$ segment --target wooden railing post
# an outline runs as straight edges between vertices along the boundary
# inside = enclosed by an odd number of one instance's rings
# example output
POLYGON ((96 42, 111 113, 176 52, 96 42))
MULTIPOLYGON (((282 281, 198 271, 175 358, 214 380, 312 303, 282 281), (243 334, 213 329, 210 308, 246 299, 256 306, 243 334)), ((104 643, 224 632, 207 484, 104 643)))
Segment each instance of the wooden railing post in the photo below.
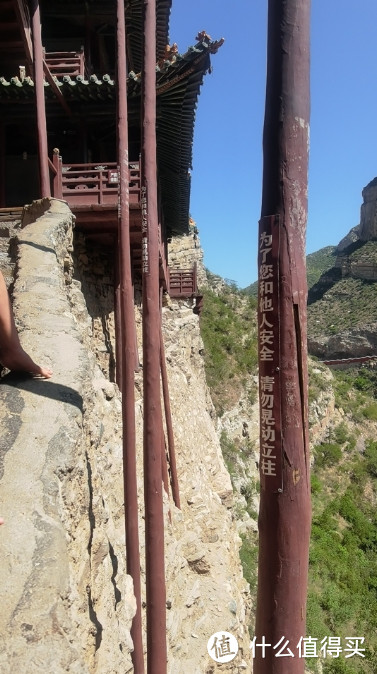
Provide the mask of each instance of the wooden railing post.
POLYGON ((103 177, 104 173, 102 169, 100 170, 99 171, 99 204, 101 205, 103 202, 103 177))
POLYGON ((39 166, 40 190, 41 197, 46 197, 50 196, 50 187, 48 157, 48 148, 44 88, 43 65, 43 57, 41 37, 41 28, 39 0, 31 0, 31 19, 34 57, 34 81, 36 105, 37 131, 39 166))
POLYGON ((56 198, 61 199, 63 198, 62 187, 62 160, 58 148, 53 148, 53 164, 55 172, 53 179, 53 196, 56 198))

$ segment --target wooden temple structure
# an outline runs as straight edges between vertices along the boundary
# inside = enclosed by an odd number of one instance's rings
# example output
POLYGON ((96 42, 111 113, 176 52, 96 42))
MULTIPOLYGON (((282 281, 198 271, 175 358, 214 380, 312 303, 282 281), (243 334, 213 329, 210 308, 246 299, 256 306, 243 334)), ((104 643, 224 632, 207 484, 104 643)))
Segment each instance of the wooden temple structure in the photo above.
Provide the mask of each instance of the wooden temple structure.
POLYGON ((198 34, 195 45, 182 54, 169 41, 169 20, 172 0, 0 0, 0 209, 10 209, 47 196, 65 200, 76 217, 76 227, 88 237, 113 250, 117 281, 115 309, 117 348, 117 378, 122 394, 123 449, 127 570, 133 578, 137 609, 132 628, 134 672, 143 674, 145 649, 148 674, 166 674, 167 658, 165 609, 163 487, 167 490, 169 476, 175 506, 180 507, 161 323, 161 303, 164 290, 174 297, 197 297, 196 269, 170 270, 166 244, 171 236, 189 233, 190 174, 195 111, 203 77, 210 69, 210 58, 223 42, 213 41, 204 31, 198 34), (134 379, 135 363, 134 282, 139 279, 142 285, 144 426, 144 487, 146 555, 146 649, 143 645, 136 475, 134 379), (167 439, 164 438, 161 399, 164 403, 167 439))
MULTIPOLYGON (((19 206, 41 197, 49 195, 66 200, 76 217, 76 227, 112 246, 117 229, 118 183, 116 43, 116 0, 29 0, 0 0, 0 208, 19 206), (43 99, 38 106, 38 74, 35 69, 39 55, 43 99), (33 22, 41 26, 40 49, 38 56, 38 36, 33 33, 33 22)), ((169 46, 168 30, 171 0, 157 0, 156 5, 156 139, 160 241, 160 273, 163 287, 174 296, 194 296, 197 290, 194 271, 170 283, 166 244, 169 237, 188 232, 188 219, 193 131, 196 105, 203 76, 210 68, 210 54, 216 52, 221 42, 214 42, 204 32, 198 35, 196 44, 184 54, 179 54, 176 44, 169 46)), ((141 269, 141 211, 140 184, 143 11, 143 0, 126 1, 125 18, 127 49, 127 83, 130 226, 133 272, 138 275, 141 269)))

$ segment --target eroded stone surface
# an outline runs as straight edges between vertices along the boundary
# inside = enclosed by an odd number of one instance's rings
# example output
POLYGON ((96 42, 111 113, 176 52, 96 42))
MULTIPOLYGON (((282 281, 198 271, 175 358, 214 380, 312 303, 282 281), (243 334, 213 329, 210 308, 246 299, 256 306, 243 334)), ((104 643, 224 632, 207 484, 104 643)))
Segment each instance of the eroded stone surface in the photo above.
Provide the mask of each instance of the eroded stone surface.
MULTIPOLYGON (((111 307, 107 321, 93 321, 87 308, 93 300, 92 289, 73 277, 69 252, 71 215, 63 202, 55 202, 47 212, 44 204, 33 213, 38 219, 21 231, 14 305, 22 342, 36 360, 54 368, 53 379, 42 381, 9 375, 2 380, 0 415, 7 433, 0 446, 3 473, 0 478, 1 512, 7 522, 0 530, 0 543, 4 560, 0 586, 2 606, 0 630, 5 646, 0 655, 0 670, 16 674, 61 672, 111 674, 132 672, 130 627, 135 608, 132 584, 125 567, 121 424, 121 397, 115 384, 109 380, 109 352, 114 348, 111 307)), ((165 529, 167 604, 168 674, 208 674, 216 670, 235 674, 251 670, 248 629, 249 593, 242 574, 238 553, 240 542, 230 508, 233 500, 231 482, 223 462, 215 426, 216 418, 205 381, 198 317, 193 314, 191 301, 167 302, 162 314, 182 507, 179 512, 165 496, 165 529), (217 665, 207 656, 207 639, 218 630, 231 631, 239 640, 240 654, 228 665, 217 665)), ((135 381, 142 582, 145 578, 142 482, 142 369, 135 381)), ((140 306, 135 307, 140 359, 142 355, 140 306)), ((90 276, 90 255, 81 250, 81 265, 90 276)), ((92 270, 97 286, 103 275, 92 270)))

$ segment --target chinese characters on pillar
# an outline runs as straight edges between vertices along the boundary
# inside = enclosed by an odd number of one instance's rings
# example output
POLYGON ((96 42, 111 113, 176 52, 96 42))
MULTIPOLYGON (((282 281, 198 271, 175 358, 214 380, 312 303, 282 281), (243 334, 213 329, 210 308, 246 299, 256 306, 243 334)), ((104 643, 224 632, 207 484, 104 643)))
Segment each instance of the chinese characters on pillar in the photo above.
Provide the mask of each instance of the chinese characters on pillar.
POLYGON ((259 230, 258 273, 259 280, 258 289, 259 364, 260 408, 260 473, 262 486, 272 491, 276 491, 282 489, 281 429, 280 380, 279 317, 279 287, 278 283, 279 277, 278 257, 279 245, 279 227, 278 216, 261 218, 259 230))
POLYGON ((141 186, 141 206, 142 228, 142 237, 141 244, 142 248, 141 252, 142 258, 142 273, 149 273, 149 263, 148 240, 148 221, 147 198, 147 190, 146 186, 141 186))

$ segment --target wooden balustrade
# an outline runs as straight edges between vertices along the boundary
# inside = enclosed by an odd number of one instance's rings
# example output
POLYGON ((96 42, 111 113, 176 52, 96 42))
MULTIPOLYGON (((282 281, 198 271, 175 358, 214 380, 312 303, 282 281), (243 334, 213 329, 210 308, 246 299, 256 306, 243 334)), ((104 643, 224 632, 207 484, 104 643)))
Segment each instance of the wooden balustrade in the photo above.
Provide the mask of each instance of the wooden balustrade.
POLYGON ((197 276, 196 263, 191 270, 173 269, 169 268, 169 293, 172 298, 186 298, 196 296, 198 291, 197 286, 197 276))
MULTIPOLYGON (((54 152, 53 165, 56 172, 53 180, 55 197, 64 199, 73 210, 77 207, 100 205, 117 207, 119 182, 118 168, 116 163, 107 163, 102 165, 94 163, 80 164, 62 164, 59 156, 54 152)), ((129 167, 129 184, 130 204, 140 204, 140 167, 139 162, 130 162, 129 167)))
POLYGON ((79 75, 84 76, 85 72, 85 66, 84 53, 83 51, 77 52, 44 52, 44 59, 52 75, 58 77, 68 76, 71 77, 75 77, 79 75))
MULTIPOLYGON (((93 217, 94 212, 99 212, 102 208, 117 211, 118 207, 119 176, 116 162, 102 164, 91 163, 81 164, 63 164, 59 151, 55 149, 53 155, 53 161, 48 160, 52 185, 53 197, 60 199, 64 199, 72 210, 81 220, 87 211, 93 217)), ((165 246, 162 240, 161 231, 159 229, 159 255, 160 277, 164 287, 173 298, 183 298, 196 297, 198 292, 196 263, 192 269, 168 269, 165 246)), ((129 162, 129 196, 130 206, 136 208, 140 207, 141 179, 140 162, 129 162)), ((139 223, 132 231, 134 264, 138 268, 141 263, 141 216, 139 223)), ((90 225, 86 224, 86 230, 90 229, 90 225)), ((99 231, 97 226, 94 231, 99 231)))

